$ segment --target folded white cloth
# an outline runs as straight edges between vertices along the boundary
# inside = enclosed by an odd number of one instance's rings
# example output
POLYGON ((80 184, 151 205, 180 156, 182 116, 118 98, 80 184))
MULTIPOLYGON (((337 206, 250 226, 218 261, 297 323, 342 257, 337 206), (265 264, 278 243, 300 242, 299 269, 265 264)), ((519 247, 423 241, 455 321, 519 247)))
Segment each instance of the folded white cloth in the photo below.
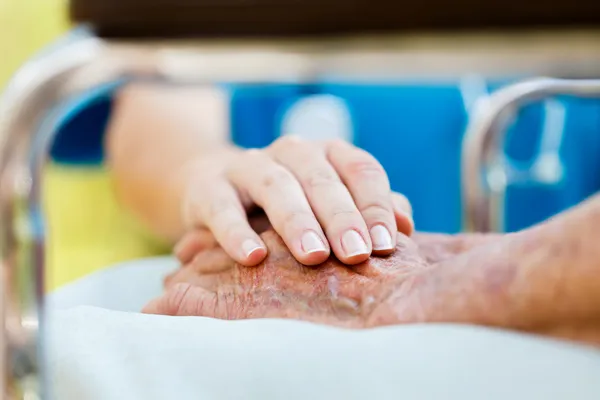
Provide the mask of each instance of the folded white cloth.
MULTIPOLYGON (((313 399, 443 399, 476 400, 510 399, 545 400, 559 399, 600 400, 600 352, 592 349, 520 334, 474 327, 445 325, 400 326, 360 331, 346 330, 296 321, 272 320, 223 321, 197 317, 173 317, 146 315, 90 306, 90 299, 81 298, 82 307, 69 308, 66 299, 55 292, 48 318, 47 341, 49 376, 55 398, 62 400, 142 400, 313 399)), ((163 268, 128 264, 112 270, 114 279, 128 275, 131 280, 128 285, 113 281, 113 297, 133 298, 115 290, 131 291, 142 278, 158 283, 170 260, 162 260, 163 268)), ((110 272, 103 275, 104 285, 110 282, 110 272)), ((130 307, 144 298, 132 300, 130 307)))

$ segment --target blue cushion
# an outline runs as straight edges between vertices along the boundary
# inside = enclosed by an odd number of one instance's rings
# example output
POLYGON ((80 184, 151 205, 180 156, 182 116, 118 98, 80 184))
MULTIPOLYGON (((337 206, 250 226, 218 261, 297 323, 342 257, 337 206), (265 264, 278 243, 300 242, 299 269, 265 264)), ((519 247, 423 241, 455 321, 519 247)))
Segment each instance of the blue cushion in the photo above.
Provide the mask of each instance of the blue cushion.
MULTIPOLYGON (((332 94, 344 100, 352 118, 355 143, 375 155, 387 170, 394 190, 405 193, 413 203, 417 229, 453 233, 461 230, 460 156, 462 136, 468 119, 458 82, 431 84, 402 83, 379 85, 322 82, 318 85, 288 85, 282 84, 230 86, 232 139, 238 145, 248 148, 266 146, 279 136, 280 125, 285 112, 296 100, 313 93, 332 94)), ((548 186, 536 183, 513 186, 508 190, 506 205, 506 229, 512 231, 532 225, 579 202, 600 189, 600 100, 560 98, 566 110, 563 145, 559 149, 567 176, 558 184, 548 186)), ((72 108, 63 122, 52 147, 51 156, 57 162, 75 164, 99 164, 103 158, 103 137, 112 107, 111 90, 104 90, 72 108)), ((542 104, 534 104, 523 109, 508 134, 506 152, 510 159, 525 166, 529 166, 537 154, 545 115, 542 104)), ((496 83, 491 89, 503 83, 496 83)))

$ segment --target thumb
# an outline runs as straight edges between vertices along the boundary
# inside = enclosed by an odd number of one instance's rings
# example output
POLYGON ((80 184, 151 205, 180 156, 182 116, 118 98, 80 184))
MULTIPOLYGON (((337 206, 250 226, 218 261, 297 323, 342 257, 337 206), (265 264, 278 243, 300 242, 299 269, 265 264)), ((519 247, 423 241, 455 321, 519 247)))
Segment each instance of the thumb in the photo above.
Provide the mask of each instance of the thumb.
POLYGON ((147 314, 174 316, 204 316, 208 309, 212 309, 216 314, 218 304, 216 294, 208 291, 198 286, 194 286, 189 283, 178 283, 171 287, 159 297, 152 300, 142 309, 142 313, 147 314))
POLYGON ((233 292, 216 293, 205 289, 199 286, 194 286, 188 282, 174 285, 161 296, 151 301, 143 308, 142 313, 149 314, 173 316, 199 316, 222 319, 240 319, 246 316, 239 297, 233 292))

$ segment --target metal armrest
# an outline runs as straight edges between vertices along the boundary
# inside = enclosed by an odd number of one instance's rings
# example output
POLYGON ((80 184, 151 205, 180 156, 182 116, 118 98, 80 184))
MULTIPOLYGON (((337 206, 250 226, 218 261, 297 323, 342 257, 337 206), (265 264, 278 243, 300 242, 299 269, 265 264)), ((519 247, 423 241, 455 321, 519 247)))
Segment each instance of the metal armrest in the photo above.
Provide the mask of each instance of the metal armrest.
POLYGON ((600 79, 561 79, 539 78, 510 85, 482 98, 477 102, 463 140, 462 156, 463 208, 464 226, 468 231, 491 232, 503 231, 504 213, 504 197, 507 186, 507 178, 502 166, 504 154, 504 141, 508 124, 513 120, 519 108, 542 99, 559 95, 568 95, 586 97, 600 97, 600 79))

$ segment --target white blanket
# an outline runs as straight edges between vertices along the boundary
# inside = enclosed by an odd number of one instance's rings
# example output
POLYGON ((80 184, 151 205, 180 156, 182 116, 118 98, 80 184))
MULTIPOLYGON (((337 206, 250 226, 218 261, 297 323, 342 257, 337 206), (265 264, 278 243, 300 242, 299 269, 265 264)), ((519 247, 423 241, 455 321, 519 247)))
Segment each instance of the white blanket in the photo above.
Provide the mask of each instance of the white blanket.
POLYGON ((194 317, 169 317, 117 311, 120 306, 128 312, 158 293, 162 275, 174 267, 172 260, 161 259, 118 266, 91 276, 51 296, 47 344, 51 383, 56 400, 72 400, 255 399, 260 400, 283 399, 444 399, 477 400, 509 399, 546 400, 559 399, 600 400, 600 351, 519 334, 473 327, 444 325, 402 326, 363 331, 351 331, 299 322, 277 320, 223 321, 194 317), (110 289, 110 295, 95 292, 88 287, 110 289), (141 287, 136 297, 134 287, 141 287))

